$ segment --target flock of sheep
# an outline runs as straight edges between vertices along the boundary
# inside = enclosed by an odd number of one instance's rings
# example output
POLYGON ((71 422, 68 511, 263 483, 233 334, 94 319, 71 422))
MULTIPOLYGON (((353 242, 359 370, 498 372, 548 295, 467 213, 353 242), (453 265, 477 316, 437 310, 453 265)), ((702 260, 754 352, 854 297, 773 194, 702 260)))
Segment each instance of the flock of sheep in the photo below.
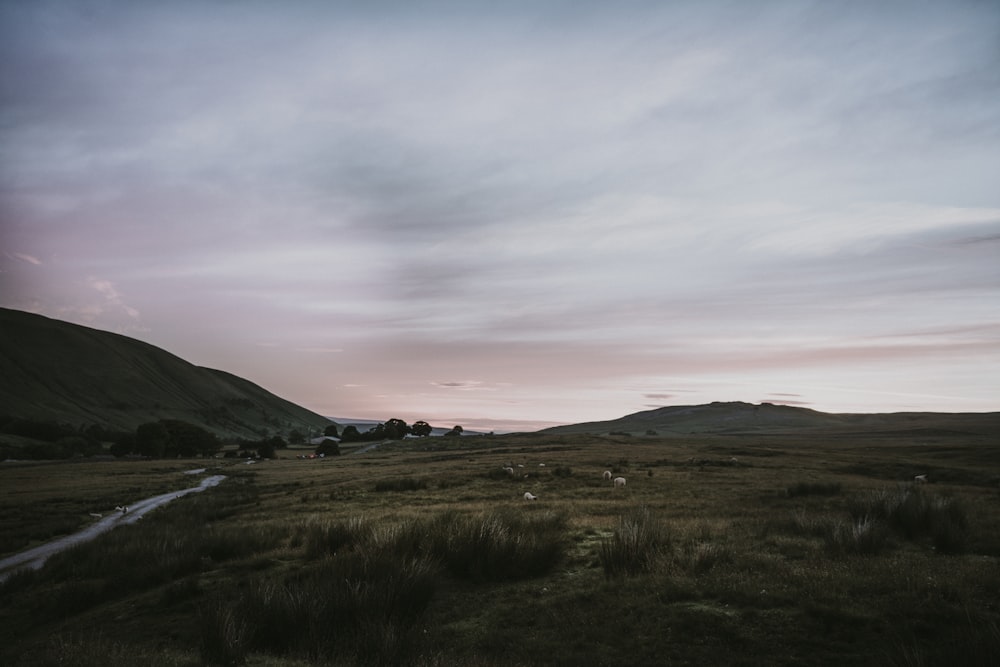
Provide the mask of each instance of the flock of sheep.
MULTIPOLYGON (((604 481, 611 481, 615 488, 622 488, 626 486, 626 479, 620 476, 614 477, 611 471, 605 470, 602 475, 604 481)), ((511 465, 504 465, 503 470, 511 477, 515 476, 515 468, 511 465)), ((523 498, 527 501, 535 501, 539 497, 529 492, 525 492, 523 498)), ((544 467, 544 463, 538 465, 544 467)), ((519 464, 519 468, 524 466, 519 464)))

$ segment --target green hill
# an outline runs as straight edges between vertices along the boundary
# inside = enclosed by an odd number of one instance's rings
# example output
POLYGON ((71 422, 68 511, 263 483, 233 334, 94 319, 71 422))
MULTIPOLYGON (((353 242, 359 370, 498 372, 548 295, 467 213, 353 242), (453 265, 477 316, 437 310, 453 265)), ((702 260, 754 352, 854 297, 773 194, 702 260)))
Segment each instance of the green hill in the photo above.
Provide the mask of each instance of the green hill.
POLYGON ((670 406, 634 413, 614 420, 582 423, 549 428, 540 432, 554 434, 579 434, 626 433, 639 436, 654 430, 658 435, 711 434, 793 433, 822 430, 827 433, 890 433, 907 432, 980 434, 984 435, 1000 433, 1000 413, 913 413, 831 414, 804 408, 766 403, 757 405, 740 402, 715 402, 706 405, 670 406))
POLYGON ((250 382, 226 372, 199 367, 154 346, 126 337, 15 310, 0 309, 0 415, 81 425, 97 424, 112 429, 132 430, 141 423, 163 419, 176 419, 198 424, 222 436, 254 437, 287 432, 294 428, 306 431, 325 428, 332 421, 279 397, 250 382))

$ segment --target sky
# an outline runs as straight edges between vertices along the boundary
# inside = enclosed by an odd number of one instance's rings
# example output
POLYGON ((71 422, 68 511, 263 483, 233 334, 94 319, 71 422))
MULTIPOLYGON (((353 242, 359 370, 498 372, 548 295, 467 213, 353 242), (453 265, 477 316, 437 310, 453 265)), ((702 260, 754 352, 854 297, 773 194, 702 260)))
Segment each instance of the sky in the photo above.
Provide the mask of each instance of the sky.
POLYGON ((139 338, 194 363, 235 373, 320 414, 507 431, 614 418, 655 407, 724 401, 773 402, 832 412, 1000 411, 1000 3, 994 0, 602 2, 187 2, 0 0, 0 305, 139 338))

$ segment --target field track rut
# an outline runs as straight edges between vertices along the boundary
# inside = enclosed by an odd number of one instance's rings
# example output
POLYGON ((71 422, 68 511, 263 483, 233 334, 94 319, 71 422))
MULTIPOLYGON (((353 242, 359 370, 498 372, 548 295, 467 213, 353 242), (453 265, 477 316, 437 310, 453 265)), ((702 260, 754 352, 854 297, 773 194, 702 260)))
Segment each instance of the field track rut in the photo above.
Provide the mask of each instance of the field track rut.
POLYGON ((133 523, 149 512, 187 494, 198 492, 217 485, 224 479, 225 475, 213 475, 202 480, 198 486, 163 494, 142 500, 128 506, 126 512, 114 511, 82 530, 0 560, 0 583, 16 571, 24 568, 39 569, 50 556, 76 545, 90 540, 118 526, 133 523))

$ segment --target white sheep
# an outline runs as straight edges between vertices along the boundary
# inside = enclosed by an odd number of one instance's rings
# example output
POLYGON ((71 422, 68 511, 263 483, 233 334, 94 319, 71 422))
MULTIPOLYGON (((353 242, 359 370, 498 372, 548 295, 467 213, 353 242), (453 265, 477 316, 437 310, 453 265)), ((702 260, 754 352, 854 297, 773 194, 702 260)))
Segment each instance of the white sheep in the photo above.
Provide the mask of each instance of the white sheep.
POLYGON ((616 488, 621 487, 625 487, 626 485, 626 479, 623 477, 616 477, 613 481, 614 485, 616 488))
POLYGON ((504 467, 503 469, 508 475, 513 476, 514 474, 514 469, 511 467, 504 467))
POLYGON ((928 483, 928 477, 925 473, 920 475, 916 475, 914 478, 915 483, 922 484, 928 483))
POLYGON ((532 501, 537 500, 537 496, 534 495, 530 492, 525 492, 524 497, 525 500, 532 501))
POLYGON ((606 481, 611 481, 612 477, 612 472, 607 470, 603 472, 603 479, 606 481))

